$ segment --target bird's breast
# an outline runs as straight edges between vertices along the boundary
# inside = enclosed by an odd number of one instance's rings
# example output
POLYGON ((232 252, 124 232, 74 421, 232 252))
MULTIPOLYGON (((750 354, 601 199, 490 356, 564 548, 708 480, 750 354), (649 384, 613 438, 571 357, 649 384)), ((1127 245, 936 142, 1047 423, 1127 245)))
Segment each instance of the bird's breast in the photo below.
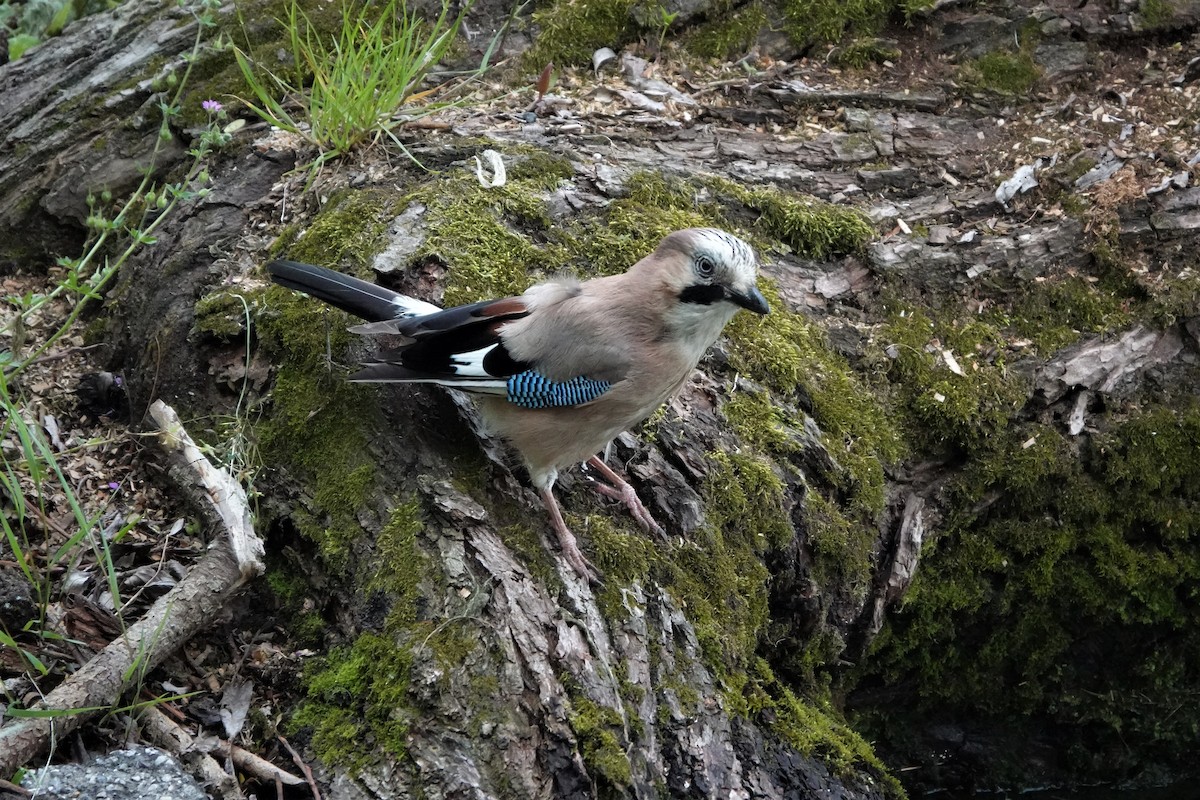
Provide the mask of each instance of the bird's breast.
POLYGON ((591 403, 571 407, 534 409, 521 407, 502 397, 479 397, 481 413, 490 430, 508 441, 523 457, 532 473, 566 468, 586 460, 603 449, 621 433, 639 424, 675 394, 691 372, 691 366, 677 365, 674 369, 660 371, 654 374, 634 373, 591 403))

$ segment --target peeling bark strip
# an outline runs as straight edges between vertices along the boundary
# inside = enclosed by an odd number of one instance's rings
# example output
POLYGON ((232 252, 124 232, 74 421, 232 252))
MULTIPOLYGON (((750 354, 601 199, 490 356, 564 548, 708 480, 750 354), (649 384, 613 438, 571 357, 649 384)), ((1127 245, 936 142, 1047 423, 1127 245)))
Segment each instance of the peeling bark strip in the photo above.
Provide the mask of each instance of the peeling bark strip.
MULTIPOLYGON (((9 774, 77 728, 96 712, 108 711, 128 690, 140 684, 146 674, 219 616, 228 597, 256 570, 253 560, 239 563, 226 536, 234 532, 222 530, 206 556, 169 592, 157 600, 150 611, 31 709, 36 712, 59 712, 63 715, 17 718, 0 728, 0 774, 9 774)), ((175 411, 158 400, 154 408, 154 416, 164 427, 163 444, 174 464, 174 475, 193 473, 204 486, 214 481, 215 470, 197 449, 180 424, 175 411)), ((218 498, 209 498, 214 505, 219 499, 231 520, 250 519, 247 507, 236 508, 236 493, 230 492, 218 498)), ((184 492, 193 497, 195 476, 181 481, 184 492)), ((236 547, 243 552, 255 552, 254 540, 236 547)), ((257 540, 257 553, 262 553, 262 542, 257 540)))
POLYGON ((1154 331, 1139 326, 1123 334, 1115 340, 1092 340, 1069 350, 1040 370, 1037 379, 1037 387, 1051 403, 1059 399, 1074 388, 1083 388, 1107 395, 1116 392, 1123 383, 1134 383, 1141 372, 1154 366, 1174 361, 1184 346, 1183 327, 1154 331))

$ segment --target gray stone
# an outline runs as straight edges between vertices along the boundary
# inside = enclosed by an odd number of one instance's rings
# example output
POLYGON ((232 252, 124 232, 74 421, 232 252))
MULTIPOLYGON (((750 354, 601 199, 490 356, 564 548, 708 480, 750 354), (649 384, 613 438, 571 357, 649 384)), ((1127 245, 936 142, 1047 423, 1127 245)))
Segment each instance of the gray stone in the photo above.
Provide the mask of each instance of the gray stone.
POLYGON ((25 624, 37 615, 37 607, 33 599, 33 588, 21 573, 15 569, 2 569, 0 573, 0 626, 9 631, 20 631, 25 624))
POLYGON ((989 14, 976 14, 961 20, 947 23, 944 28, 942 37, 937 41, 937 47, 944 52, 959 52, 968 58, 978 58, 999 46, 1011 43, 1015 27, 1014 21, 989 14))
POLYGON ((1091 70, 1088 45, 1083 42, 1061 41, 1037 45, 1034 54, 1034 61, 1043 69, 1043 79, 1053 82, 1086 74, 1091 70))
POLYGON ((205 792, 181 767, 173 757, 150 747, 135 747, 103 755, 88 764, 60 764, 29 771, 22 779, 22 785, 46 800, 75 800, 82 797, 91 800, 144 800, 149 797, 158 800, 208 800, 205 792))

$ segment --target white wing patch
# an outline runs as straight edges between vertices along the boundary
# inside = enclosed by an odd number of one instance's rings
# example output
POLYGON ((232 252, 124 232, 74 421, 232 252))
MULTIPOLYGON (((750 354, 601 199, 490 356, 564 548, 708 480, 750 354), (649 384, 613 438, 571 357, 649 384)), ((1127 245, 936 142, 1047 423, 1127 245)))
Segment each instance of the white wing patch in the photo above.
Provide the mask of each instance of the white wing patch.
POLYGON ((392 304, 396 309, 395 318, 404 319, 440 313, 443 309, 415 298, 397 294, 392 300, 392 304))
POLYGON ((454 354, 450 359, 450 365, 456 375, 465 378, 472 378, 477 377, 494 379, 495 377, 487 372, 483 364, 484 358, 498 345, 492 344, 478 350, 454 354))

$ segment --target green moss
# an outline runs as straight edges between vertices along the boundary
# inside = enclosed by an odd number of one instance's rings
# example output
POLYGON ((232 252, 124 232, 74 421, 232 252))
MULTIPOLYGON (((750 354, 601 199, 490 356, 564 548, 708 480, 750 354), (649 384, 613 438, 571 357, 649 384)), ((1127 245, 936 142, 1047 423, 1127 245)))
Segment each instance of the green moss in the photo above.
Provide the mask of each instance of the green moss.
POLYGON ((899 783, 888 772, 865 740, 841 720, 840 715, 829 705, 803 700, 778 681, 767 663, 762 659, 755 659, 745 670, 727 679, 723 696, 726 706, 731 712, 750 719, 762 720, 770 730, 802 754, 820 759, 836 774, 861 779, 866 776, 875 782, 885 798, 904 798, 905 794, 899 783))
POLYGON ((387 224, 401 211, 404 204, 403 199, 393 191, 377 189, 347 189, 333 195, 319 214, 288 249, 288 258, 334 268, 363 270, 372 255, 379 252, 386 243, 387 224))
POLYGON ((1048 355, 1080 339, 1082 335, 1114 330, 1126 327, 1132 319, 1123 297, 1097 286, 1095 282, 1077 276, 1032 285, 1029 292, 1018 298, 1008 323, 1018 336, 1030 339, 1040 354, 1048 355))
POLYGON ((1174 277, 1167 277, 1156 288, 1146 316, 1162 327, 1168 327, 1195 315, 1196 309, 1200 307, 1200 273, 1193 270, 1174 277))
POLYGON ((751 47, 768 20, 763 4, 757 0, 735 10, 726 17, 719 16, 701 24, 683 38, 682 44, 687 51, 702 58, 730 59, 742 54, 751 47))
POLYGON ((607 619, 618 623, 630 616, 623 587, 650 581, 668 589, 686 608, 709 666, 720 674, 735 671, 749 661, 767 621, 767 590, 769 577, 760 556, 770 546, 782 546, 794 535, 783 506, 783 485, 765 461, 748 455, 715 453, 703 488, 710 519, 698 541, 667 549, 639 533, 625 532, 607 515, 589 515, 582 525, 572 519, 571 524, 589 545, 589 553, 606 578, 597 600, 607 619))
POLYGON ((250 302, 252 298, 246 297, 250 293, 226 289, 221 289, 198 300, 194 308, 193 331, 210 335, 222 340, 229 340, 244 336, 249 315, 253 308, 250 302))
POLYGON ((1175 19, 1176 9, 1172 0, 1140 0, 1138 7, 1138 14, 1141 18, 1145 28, 1153 28, 1166 27, 1175 19))
MULTIPOLYGON (((283 464, 300 473, 314 489, 312 512, 297 509, 292 516, 303 534, 318 544, 327 562, 336 569, 347 566, 350 543, 362 534, 356 512, 365 502, 372 483, 372 467, 366 454, 367 439, 364 427, 377 411, 364 401, 365 391, 322 369, 323 342, 309 342, 305 345, 295 344, 281 364, 272 394, 274 408, 272 416, 259 425, 258 436, 266 461, 283 464)), ((313 303, 285 296, 279 289, 277 305, 291 310, 259 327, 265 338, 279 336, 302 339, 321 330, 314 322, 313 303)), ((346 315, 336 314, 338 328, 346 315)))
POLYGON ((881 63, 898 60, 902 52, 892 44, 874 37, 867 37, 855 39, 836 49, 830 54, 830 62, 838 66, 846 67, 854 69, 862 69, 873 63, 881 63))
POLYGON ((787 688, 781 686, 774 708, 776 713, 770 728, 801 753, 819 758, 835 772, 842 775, 859 777, 864 773, 874 780, 885 797, 904 798, 906 793, 874 753, 871 745, 849 726, 830 708, 823 708, 800 699, 787 688))
POLYGON ((721 408, 721 412, 741 440, 772 454, 780 456, 788 456, 802 451, 802 443, 794 426, 796 422, 782 405, 775 403, 768 391, 740 391, 733 395, 721 408))
POLYGON ((479 648, 479 631, 467 620, 456 620, 449 624, 440 623, 432 627, 431 631, 419 642, 431 650, 439 666, 444 670, 460 668, 479 648))
POLYGON ((270 589, 281 604, 290 605, 298 605, 307 591, 308 586, 303 577, 293 572, 278 568, 272 568, 267 571, 265 578, 270 589))
POLYGON ((371 633, 362 633, 351 646, 334 649, 327 658, 318 660, 307 670, 304 680, 309 697, 292 720, 291 727, 295 730, 312 727, 312 749, 325 764, 343 765, 354 771, 366 766, 372 753, 381 752, 401 757, 405 752, 410 716, 407 696, 411 666, 411 653, 392 639, 371 633))
POLYGON ((284 616, 289 620, 287 626, 288 632, 296 644, 305 647, 320 647, 328 626, 320 613, 314 610, 309 595, 310 587, 303 576, 286 568, 275 560, 269 560, 266 582, 284 616))
POLYGON ((621 717, 617 711, 598 704, 582 696, 572 696, 568 720, 577 737, 580 753, 586 766, 599 787, 601 796, 629 786, 632 780, 632 774, 629 758, 622 746, 619 734, 623 729, 621 717))
POLYGON ((642 171, 631 174, 625 187, 629 204, 650 208, 677 211, 698 211, 697 194, 696 188, 691 182, 678 177, 656 172, 642 171))
POLYGON ((1107 753, 1106 760, 1081 766, 1091 780, 1131 767, 1139 758, 1158 763, 1188 763, 1200 714, 1194 702, 1200 637, 1193 622, 1200 609, 1200 471, 1200 405, 1193 401, 1182 409, 1148 408, 1125 418, 1096 419, 1103 432, 1089 440, 1070 440, 1050 427, 1027 426, 980 454, 950 492, 952 512, 938 538, 928 543, 902 611, 875 645, 870 669, 893 686, 914 682, 919 706, 1024 725, 1030 718, 1053 725, 1080 752, 1107 753))
MULTIPOLYGON (((802 360, 795 377, 804 376, 814 415, 824 431, 823 442, 828 452, 841 463, 842 471, 827 476, 806 471, 807 490, 800 518, 804 535, 814 553, 814 575, 822 585, 836 585, 849 592, 866 592, 872 577, 871 556, 884 503, 884 464, 898 460, 903 443, 887 409, 856 378, 845 363, 826 348, 816 328, 800 317, 785 321, 779 339, 759 346, 786 348, 791 342, 802 360), (831 481, 837 502, 819 493, 817 485, 831 481)), ((767 392, 740 392, 720 408, 739 438, 775 456, 782 463, 802 459, 806 441, 803 422, 793 410, 767 392)), ((797 654, 792 674, 811 675, 814 652, 797 654)))
POLYGON ((715 191, 733 198, 760 215, 754 227, 766 236, 784 243, 800 256, 820 260, 835 255, 859 252, 876 233, 870 223, 858 210, 824 202, 808 196, 769 187, 748 187, 723 178, 706 178, 704 183, 715 191))
POLYGON ((297 644, 304 646, 316 647, 322 644, 329 626, 322 615, 314 611, 306 611, 292 617, 287 626, 289 632, 294 638, 297 644))
MULTIPOLYGON (((764 317, 737 316, 726 330, 731 342, 731 361, 737 372, 750 376, 785 398, 795 396, 800 389, 812 404, 812 415, 824 433, 824 441, 831 456, 846 470, 849 491, 862 511, 877 513, 883 509, 883 464, 894 463, 904 451, 904 445, 893 415, 858 378, 843 358, 829 349, 822 330, 801 315, 789 311, 772 282, 761 278, 759 283, 773 310, 764 317)), ((742 424, 741 431, 760 441, 767 434, 742 424)))
POLYGON ((549 239, 554 227, 542 200, 543 176, 511 180, 502 187, 484 189, 472 174, 458 174, 430 183, 412 197, 426 205, 427 237, 414 259, 439 258, 452 266, 447 275, 445 302, 447 306, 518 294, 550 270, 560 266, 566 259, 564 252, 548 241, 539 248, 523 231, 549 239))
POLYGON ((756 552, 785 547, 794 535, 790 520, 784 512, 784 485, 764 459, 743 453, 713 452, 710 456, 713 468, 705 480, 706 505, 712 522, 729 534, 747 536, 746 543, 756 552))
POLYGON ((545 7, 533 13, 533 21, 539 30, 532 47, 525 55, 522 62, 525 68, 535 75, 547 64, 583 66, 590 63, 593 52, 600 47, 619 49, 637 37, 639 30, 630 13, 638 0, 554 0, 545 7))
POLYGON ((367 583, 367 589, 385 591, 391 595, 392 603, 384 629, 394 635, 406 630, 416 622, 417 616, 418 587, 426 566, 424 557, 417 545, 417 536, 424 528, 419 500, 413 499, 394 508, 389 520, 379 533, 375 543, 375 554, 378 567, 367 583))
POLYGON ((781 4, 784 15, 784 32, 800 46, 807 46, 817 42, 830 43, 839 41, 848 30, 863 34, 872 34, 882 26, 895 4, 890 0, 784 0, 781 4))
POLYGON ((839 586, 841 590, 853 594, 864 595, 873 576, 871 557, 879 531, 866 520, 851 519, 836 504, 814 490, 805 494, 803 514, 805 530, 814 552, 814 571, 822 584, 839 586))
POLYGON ((574 178, 575 170, 570 159, 537 147, 511 147, 504 152, 506 156, 515 156, 515 163, 507 167, 507 175, 510 180, 535 183, 548 190, 553 190, 561 181, 568 181, 574 178))
POLYGON ((654 553, 654 545, 644 534, 629 532, 618 527, 609 515, 588 515, 581 525, 575 526, 590 542, 595 564, 614 586, 627 585, 633 582, 643 580, 648 576, 654 553))
POLYGON ((961 76, 964 83, 1007 96, 1018 96, 1026 94, 1031 90, 1041 76, 1041 70, 1034 61, 1032 55, 1024 50, 1015 53, 1001 50, 986 54, 965 66, 961 76))
POLYGON ((709 521, 699 542, 683 544, 654 565, 653 573, 658 583, 667 587, 686 609, 708 666, 721 676, 743 669, 755 651, 768 619, 768 574, 760 556, 770 546, 780 546, 794 535, 783 505, 783 485, 764 461, 746 454, 713 453, 703 490, 709 521))
POLYGON ((719 535, 702 546, 680 546, 659 570, 659 582, 667 587, 685 609, 694 629, 707 665, 719 674, 733 673, 741 668, 757 646, 759 634, 766 624, 768 575, 762 563, 750 549, 727 542, 719 535))
POLYGON ((698 186, 691 182, 657 173, 642 172, 631 175, 627 185, 627 195, 610 203, 600 219, 580 222, 573 230, 570 248, 572 263, 580 265, 580 273, 586 277, 621 273, 654 250, 663 237, 675 231, 691 227, 724 226, 725 221, 719 208, 714 203, 701 199, 698 186))
MULTIPOLYGON (((357 513, 364 504, 373 485, 373 465, 367 451, 367 433, 379 413, 368 389, 347 383, 325 358, 327 353, 339 360, 349 346, 348 315, 278 286, 264 292, 257 321, 260 340, 278 365, 270 416, 258 424, 257 435, 264 459, 292 470, 315 490, 309 509, 296 509, 292 517, 304 535, 318 544, 322 555, 334 570, 348 566, 351 543, 362 535, 357 513)), ((374 195, 348 193, 332 200, 287 255, 301 260, 338 264, 362 271, 381 243, 383 214, 374 195)))
POLYGON ((909 437, 929 448, 953 447, 969 449, 979 446, 996 433, 1004 430, 1014 409, 1025 400, 1025 393, 1019 382, 1007 373, 1002 357, 1005 341, 995 328, 977 320, 936 322, 918 311, 903 311, 892 316, 882 333, 892 356, 890 375, 900 400, 909 415, 909 437), (953 370, 950 359, 957 363, 962 375, 953 370))
POLYGON ((1062 181, 1071 184, 1095 168, 1098 164, 1097 160, 1093 157, 1088 155, 1083 155, 1063 163, 1061 171, 1058 175, 1062 181))
POLYGON ((1066 194, 1061 196, 1056 200, 1065 214, 1076 219, 1083 219, 1090 206, 1086 200, 1075 194, 1066 194))

